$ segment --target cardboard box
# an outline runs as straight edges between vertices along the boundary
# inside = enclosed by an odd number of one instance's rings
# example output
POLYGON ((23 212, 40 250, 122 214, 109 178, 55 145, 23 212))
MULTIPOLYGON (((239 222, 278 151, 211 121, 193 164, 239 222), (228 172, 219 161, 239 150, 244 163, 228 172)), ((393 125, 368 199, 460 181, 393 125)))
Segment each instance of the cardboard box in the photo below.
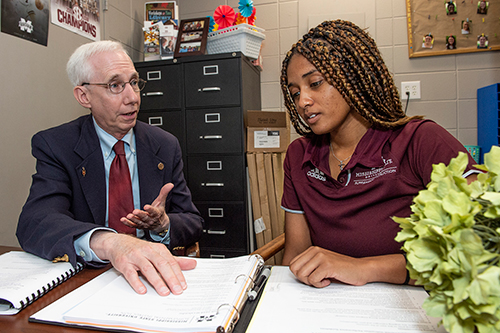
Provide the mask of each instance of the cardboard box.
POLYGON ((260 111, 247 111, 246 122, 245 121, 246 127, 282 127, 289 128, 288 114, 285 112, 260 111))
POLYGON ((246 119, 247 133, 247 152, 285 152, 290 141, 290 134, 288 116, 289 115, 285 112, 253 111, 248 111, 246 119))
POLYGON ((247 127, 247 152, 285 152, 290 142, 290 132, 288 128, 284 127, 247 127))

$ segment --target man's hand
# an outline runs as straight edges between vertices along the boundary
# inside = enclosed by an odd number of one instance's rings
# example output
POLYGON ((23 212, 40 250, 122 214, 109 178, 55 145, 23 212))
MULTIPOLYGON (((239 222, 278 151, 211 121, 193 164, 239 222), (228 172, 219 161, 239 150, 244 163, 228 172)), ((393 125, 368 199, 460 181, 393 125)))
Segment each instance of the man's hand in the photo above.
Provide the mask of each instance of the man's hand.
POLYGON ((165 296, 171 293, 175 294, 181 294, 187 287, 186 281, 181 270, 189 270, 196 267, 196 261, 192 259, 176 257, 173 256, 164 244, 156 243, 145 241, 129 235, 112 233, 107 231, 97 231, 92 236, 90 242, 90 246, 97 256, 104 260, 109 260, 116 270, 122 273, 127 281, 136 292, 140 294, 146 293, 147 289, 139 278, 138 271, 142 274, 156 290, 159 295, 165 296))
POLYGON ((143 210, 136 209, 125 217, 121 217, 120 221, 126 225, 133 228, 144 229, 160 232, 168 229, 170 221, 165 211, 165 204, 167 196, 174 186, 172 183, 167 183, 162 188, 157 198, 149 205, 145 205, 143 210))

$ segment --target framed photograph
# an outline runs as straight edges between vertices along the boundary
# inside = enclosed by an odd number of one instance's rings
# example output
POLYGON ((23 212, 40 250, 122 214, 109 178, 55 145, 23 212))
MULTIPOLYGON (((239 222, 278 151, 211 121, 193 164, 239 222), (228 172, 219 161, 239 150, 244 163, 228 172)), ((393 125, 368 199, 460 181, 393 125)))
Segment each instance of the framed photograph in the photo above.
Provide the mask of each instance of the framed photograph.
POLYGON ((209 24, 209 17, 203 17, 194 19, 182 20, 179 25, 179 29, 174 56, 174 58, 191 55, 201 55, 205 54, 209 24))

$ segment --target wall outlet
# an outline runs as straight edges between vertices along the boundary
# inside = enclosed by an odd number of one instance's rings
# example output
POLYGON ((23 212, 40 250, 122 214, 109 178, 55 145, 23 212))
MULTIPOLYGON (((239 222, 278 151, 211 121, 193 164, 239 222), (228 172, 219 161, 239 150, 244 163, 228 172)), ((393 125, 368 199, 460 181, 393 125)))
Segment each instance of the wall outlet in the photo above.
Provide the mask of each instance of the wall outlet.
POLYGON ((401 85, 401 98, 404 100, 408 99, 407 91, 408 93, 409 91, 409 96, 410 100, 415 99, 421 99, 420 82, 421 81, 409 81, 407 82, 402 82, 401 85))

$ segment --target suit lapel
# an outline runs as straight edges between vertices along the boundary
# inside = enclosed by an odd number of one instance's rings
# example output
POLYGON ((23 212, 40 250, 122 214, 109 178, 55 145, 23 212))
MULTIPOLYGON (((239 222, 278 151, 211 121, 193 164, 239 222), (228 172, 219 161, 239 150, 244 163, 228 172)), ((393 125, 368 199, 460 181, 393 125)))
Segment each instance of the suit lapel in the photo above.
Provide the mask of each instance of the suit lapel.
POLYGON ((75 169, 78 175, 83 194, 92 213, 95 223, 101 225, 105 226, 106 202, 106 191, 104 163, 98 137, 91 116, 89 116, 82 125, 80 138, 74 150, 83 160, 75 169))
POLYGON ((137 155, 137 161, 139 180, 141 207, 152 202, 158 195, 162 185, 163 185, 163 173, 159 166, 161 162, 157 155, 160 148, 160 144, 155 138, 150 135, 146 129, 147 125, 138 121, 134 129, 135 131, 137 155))

